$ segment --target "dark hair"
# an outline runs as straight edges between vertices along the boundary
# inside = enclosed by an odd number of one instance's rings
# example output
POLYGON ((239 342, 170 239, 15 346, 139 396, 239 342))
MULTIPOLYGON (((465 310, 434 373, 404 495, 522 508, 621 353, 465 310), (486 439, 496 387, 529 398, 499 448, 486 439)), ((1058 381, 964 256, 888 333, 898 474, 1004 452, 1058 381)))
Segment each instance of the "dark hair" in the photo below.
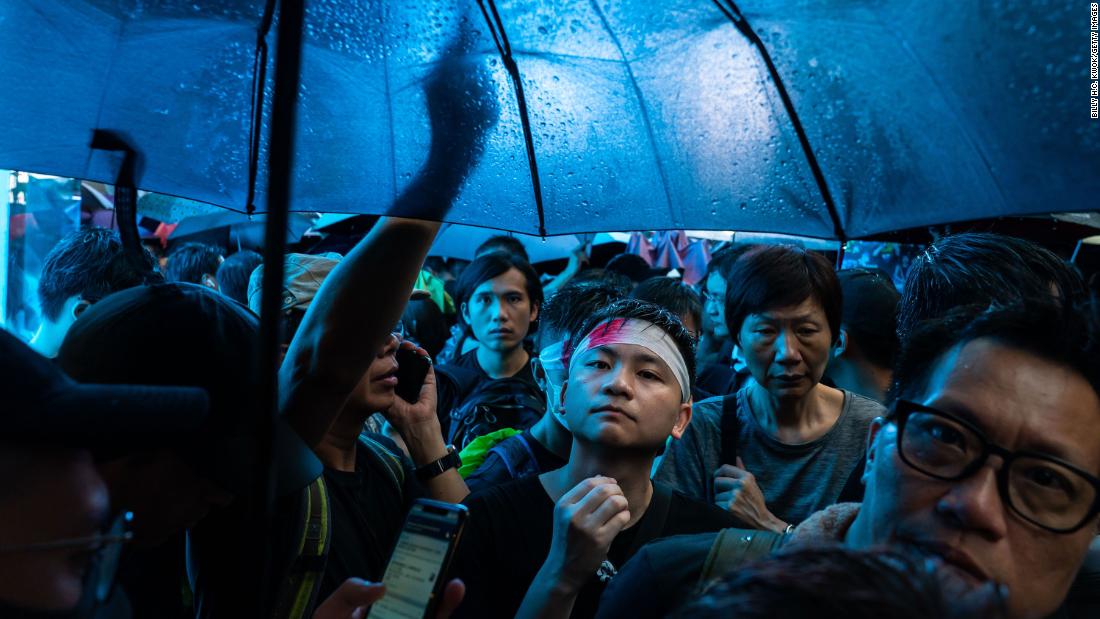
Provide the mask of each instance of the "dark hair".
POLYGON ((217 269, 216 276, 220 292, 226 296, 248 306, 247 293, 251 274, 263 261, 262 255, 250 250, 241 250, 227 257, 217 269))
POLYGON ((537 274, 527 261, 511 254, 502 252, 492 252, 476 259, 464 270, 458 281, 457 289, 458 295, 457 304, 467 303, 476 288, 485 282, 501 275, 513 268, 521 272, 525 278, 525 289, 532 305, 541 307, 543 300, 543 290, 537 274))
POLYGON ((808 299, 815 299, 822 305, 834 344, 839 336, 842 307, 842 293, 838 279, 831 265, 824 257, 797 247, 785 245, 755 247, 736 261, 730 273, 725 303, 727 328, 736 343, 743 322, 750 315, 799 304, 808 299))
POLYGON ((222 254, 220 249, 202 243, 188 242, 176 247, 169 253, 165 269, 165 276, 168 281, 172 282, 176 281, 189 283, 202 284, 202 276, 206 274, 215 275, 221 263, 222 254))
POLYGON ((624 275, 634 283, 638 283, 652 276, 653 270, 645 259, 640 256, 633 254, 619 254, 611 259, 606 265, 606 270, 624 275))
POLYGON ((650 322, 667 333, 674 341, 686 364, 690 383, 688 390, 694 389, 696 376, 695 341, 677 316, 665 309, 652 303, 636 299, 624 299, 615 302, 592 315, 570 334, 570 342, 577 343, 603 323, 619 318, 644 320, 650 322))
POLYGON ((922 320, 941 318, 953 308, 973 304, 985 306, 991 303, 1006 304, 1027 297, 1051 296, 1053 285, 1056 297, 1066 304, 1074 305, 1084 296, 1085 286, 1080 275, 1052 252, 1028 240, 988 233, 964 233, 939 239, 926 249, 914 262, 907 276, 899 309, 897 332, 903 343, 922 320))
POLYGON ((677 316, 690 315, 697 326, 701 326, 702 303, 699 294, 693 289, 679 280, 667 277, 653 277, 642 282, 631 292, 631 298, 650 302, 666 309, 677 316))
POLYGON ((590 282, 600 283, 612 286, 621 290, 624 296, 630 293, 635 283, 623 274, 602 268, 586 268, 572 278, 571 283, 590 282))
POLYGON ((424 261, 423 268, 438 276, 448 270, 447 262, 445 258, 438 256, 427 256, 424 261))
POLYGON ((1060 305, 1048 296, 1019 300, 1007 306, 966 306, 954 309, 943 318, 922 322, 904 344, 894 375, 894 385, 888 398, 891 402, 897 399, 920 400, 925 392, 938 363, 948 352, 977 339, 989 338, 1008 346, 1028 352, 1071 369, 1086 379, 1096 392, 1100 395, 1100 373, 1095 359, 1098 353, 1094 327, 1087 312, 1077 307, 1060 305))
POLYGON ((566 337, 577 331, 590 316, 617 301, 627 297, 627 291, 621 287, 599 282, 578 282, 572 281, 548 298, 540 311, 540 348, 544 343, 541 339, 549 334, 557 335, 564 333, 566 337))
POLYGON ((499 252, 505 252, 523 260, 525 262, 530 262, 530 258, 523 244, 517 238, 507 235, 496 235, 491 237, 478 246, 475 252, 475 257, 480 257, 486 253, 499 252))
POLYGON ((896 332, 898 303, 900 295, 889 276, 880 269, 853 268, 840 271, 838 275, 843 295, 842 321, 850 339, 867 361, 880 368, 892 369, 900 347, 896 332))
POLYGON ((401 320, 407 331, 409 338, 425 349, 431 357, 436 358, 445 346, 446 341, 450 334, 442 311, 431 298, 410 300, 403 313, 401 320))
POLYGON ((941 586, 935 570, 921 554, 912 551, 890 548, 859 550, 837 545, 816 546, 779 551, 731 572, 711 585, 700 597, 690 601, 673 616, 683 619, 760 619, 776 617, 814 617, 820 619, 851 618, 855 619, 949 617, 1002 617, 1003 608, 994 604, 992 608, 961 608, 941 586))
POLYGON ((752 244, 745 244, 735 245, 731 244, 721 248, 712 254, 710 260, 707 264, 705 273, 704 280, 716 272, 723 279, 728 281, 729 277, 734 265, 738 259, 750 250, 759 246, 752 244))
POLYGON ((125 254, 118 232, 110 229, 91 227, 76 230, 63 237, 51 250, 45 259, 37 289, 43 315, 47 320, 56 321, 59 317, 65 302, 68 298, 76 296, 93 303, 114 292, 146 283, 158 283, 163 277, 156 271, 155 260, 148 250, 143 248, 139 260, 133 261, 125 254))

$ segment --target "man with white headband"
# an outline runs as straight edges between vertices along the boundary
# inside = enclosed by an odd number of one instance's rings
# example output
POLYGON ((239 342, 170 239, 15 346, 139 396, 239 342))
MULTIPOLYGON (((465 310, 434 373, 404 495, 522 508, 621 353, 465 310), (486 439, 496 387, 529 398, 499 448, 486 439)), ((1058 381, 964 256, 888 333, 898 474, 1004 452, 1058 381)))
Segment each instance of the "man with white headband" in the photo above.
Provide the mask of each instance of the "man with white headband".
POLYGON ((651 464, 669 437, 678 438, 691 419, 691 390, 694 379, 694 341, 676 317, 651 303, 624 299, 595 314, 574 332, 564 352, 568 373, 561 389, 560 403, 573 440, 568 462, 560 469, 493 487, 466 500, 471 513, 456 561, 455 574, 467 583, 467 597, 456 616, 485 617, 589 617, 595 614, 600 594, 620 566, 646 542, 671 535, 715 530, 737 521, 732 515, 714 506, 690 499, 650 480, 651 464))
MULTIPOLYGON (((573 437, 565 425, 561 411, 560 392, 568 371, 564 352, 571 333, 579 329, 595 313, 626 296, 627 288, 600 282, 575 282, 566 285, 545 302, 540 313, 540 324, 536 336, 539 355, 531 364, 537 382, 546 395, 547 409, 543 417, 529 429, 482 448, 482 456, 471 453, 474 442, 462 452, 463 472, 473 471, 466 476, 467 486, 474 492, 520 478, 541 474, 564 466, 568 460, 573 437)), ((490 438, 485 436, 474 441, 484 443, 490 438)))

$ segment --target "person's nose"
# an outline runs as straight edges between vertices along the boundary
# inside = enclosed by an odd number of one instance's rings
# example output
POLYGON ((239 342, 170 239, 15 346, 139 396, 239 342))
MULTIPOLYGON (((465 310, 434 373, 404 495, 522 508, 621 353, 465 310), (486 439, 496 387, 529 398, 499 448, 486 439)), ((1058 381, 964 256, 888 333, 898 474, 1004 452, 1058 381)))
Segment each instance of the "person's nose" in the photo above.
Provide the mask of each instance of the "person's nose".
POLYGON ((940 498, 936 506, 937 513, 947 520, 949 525, 966 531, 975 533, 990 541, 995 541, 1002 538, 1006 535, 1005 505, 998 488, 997 472, 988 460, 977 472, 970 476, 952 483, 950 490, 940 498))
POLYGON ((377 356, 381 357, 390 356, 395 354, 397 349, 400 344, 400 339, 397 334, 391 333, 377 356))
POLYGON ((507 319, 506 308, 506 301, 502 299, 497 299, 495 302, 491 303, 489 309, 490 315, 490 319, 495 322, 503 322, 507 319))
POLYGON ((800 350, 800 346, 796 334, 788 330, 782 330, 776 340, 776 362, 785 366, 792 366, 796 365, 802 361, 800 350))
POLYGON ((631 374, 621 365, 617 365, 607 373, 602 390, 605 394, 623 397, 627 399, 632 399, 634 387, 631 374))

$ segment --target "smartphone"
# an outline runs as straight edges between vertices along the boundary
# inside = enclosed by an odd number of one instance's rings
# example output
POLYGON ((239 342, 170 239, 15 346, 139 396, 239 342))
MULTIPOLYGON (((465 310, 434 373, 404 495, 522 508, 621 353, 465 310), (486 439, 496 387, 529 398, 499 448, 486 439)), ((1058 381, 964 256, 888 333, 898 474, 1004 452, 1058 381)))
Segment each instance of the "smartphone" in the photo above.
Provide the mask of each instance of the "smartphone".
POLYGON ((433 616, 444 586, 448 580, 447 572, 468 513, 463 505, 446 503, 420 498, 412 506, 383 577, 386 590, 384 597, 370 608, 369 619, 420 619, 433 616))
POLYGON ((398 381, 395 391, 396 395, 410 403, 417 403, 419 395, 430 366, 430 361, 413 350, 399 348, 396 353, 396 360, 399 366, 396 374, 398 381))

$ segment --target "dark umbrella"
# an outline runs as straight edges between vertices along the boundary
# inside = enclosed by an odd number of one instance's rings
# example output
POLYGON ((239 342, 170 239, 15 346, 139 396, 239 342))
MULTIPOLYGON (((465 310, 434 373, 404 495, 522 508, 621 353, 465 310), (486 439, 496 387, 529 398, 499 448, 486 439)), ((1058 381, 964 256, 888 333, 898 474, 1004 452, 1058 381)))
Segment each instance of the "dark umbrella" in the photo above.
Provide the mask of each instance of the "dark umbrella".
MULTIPOLYGON (((218 213, 188 217, 180 221, 168 238, 173 241, 183 240, 188 237, 225 229, 232 235, 254 237, 259 238, 267 220, 265 215, 249 216, 245 214, 220 209, 218 213)), ((311 228, 313 217, 301 214, 293 214, 288 217, 287 234, 287 243, 296 243, 311 228)))
MULTIPOLYGON (((471 55, 488 67, 501 107, 501 120, 489 135, 485 156, 448 217, 451 221, 527 233, 682 228, 770 231, 833 238, 996 215, 1092 210, 1100 183, 1092 168, 1100 157, 1100 126, 1087 117, 1087 47, 1078 32, 1084 19, 1071 3, 858 1, 832 2, 564 1, 551 6, 514 2, 333 1, 307 6, 291 208, 301 211, 383 213, 423 161, 429 136, 420 84, 448 39, 463 27, 475 32, 471 55)), ((250 139, 263 134, 267 106, 256 115, 253 80, 259 78, 256 39, 264 4, 258 1, 170 2, 126 8, 101 2, 30 0, 0 7, 0 33, 8 44, 0 63, 9 85, 3 95, 12 126, 0 136, 0 165, 112 180, 115 160, 86 146, 91 127, 123 129, 146 157, 140 186, 239 210, 266 209, 266 141, 250 139)))

